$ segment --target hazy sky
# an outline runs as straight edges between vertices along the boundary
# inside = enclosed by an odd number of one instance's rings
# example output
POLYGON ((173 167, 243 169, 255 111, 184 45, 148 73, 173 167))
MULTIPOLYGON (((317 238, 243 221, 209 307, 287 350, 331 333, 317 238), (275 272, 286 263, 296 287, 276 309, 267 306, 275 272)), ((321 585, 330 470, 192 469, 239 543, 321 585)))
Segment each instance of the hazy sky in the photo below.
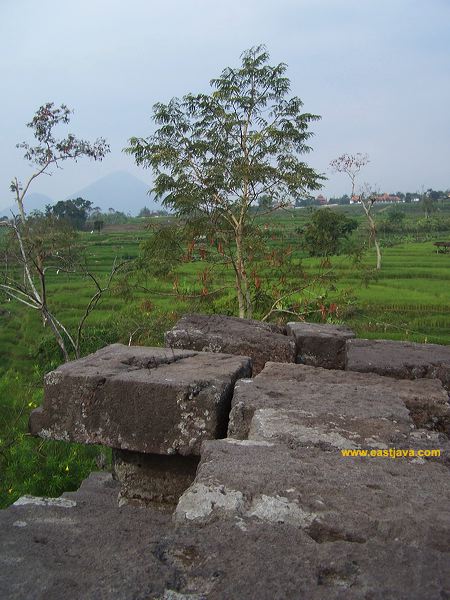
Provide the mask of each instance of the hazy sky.
POLYGON ((286 62, 293 93, 303 98, 305 111, 322 115, 322 121, 314 126, 313 150, 307 161, 330 178, 323 191, 327 195, 349 192, 349 185, 343 176, 329 173, 328 162, 342 152, 368 152, 371 162, 362 178, 384 191, 450 188, 450 0, 231 0, 216 2, 209 0, 57 0, 0 0, 0 154, 0 208, 13 203, 8 184, 14 175, 24 180, 31 171, 14 144, 30 138, 26 124, 40 105, 48 101, 64 103, 75 110, 70 130, 82 138, 105 136, 113 151, 103 163, 81 161, 47 177, 41 177, 31 190, 61 199, 114 170, 126 170, 151 183, 151 173, 135 167, 131 159, 121 152, 130 136, 151 133, 151 105, 190 92, 207 91, 210 79, 218 75, 225 66, 238 66, 241 51, 264 42, 271 55, 271 63, 286 62))

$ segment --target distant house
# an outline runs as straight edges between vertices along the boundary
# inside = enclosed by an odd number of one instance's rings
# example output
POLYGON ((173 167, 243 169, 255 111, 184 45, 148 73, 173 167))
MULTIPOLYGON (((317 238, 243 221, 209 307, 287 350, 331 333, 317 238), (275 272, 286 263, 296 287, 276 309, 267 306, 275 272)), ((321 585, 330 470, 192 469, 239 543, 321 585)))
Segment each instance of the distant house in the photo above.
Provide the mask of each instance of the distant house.
MULTIPOLYGON (((384 203, 388 203, 405 202, 401 198, 395 195, 391 195, 386 193, 382 194, 380 194, 376 196, 376 202, 384 203)), ((354 195, 351 197, 350 204, 360 203, 360 196, 358 195, 354 195)))
POLYGON ((388 203, 402 202, 402 201, 398 196, 385 193, 384 194, 378 195, 376 200, 377 202, 388 203))
POLYGON ((326 205, 328 202, 326 198, 322 195, 318 195, 316 199, 316 202, 320 205, 326 205))

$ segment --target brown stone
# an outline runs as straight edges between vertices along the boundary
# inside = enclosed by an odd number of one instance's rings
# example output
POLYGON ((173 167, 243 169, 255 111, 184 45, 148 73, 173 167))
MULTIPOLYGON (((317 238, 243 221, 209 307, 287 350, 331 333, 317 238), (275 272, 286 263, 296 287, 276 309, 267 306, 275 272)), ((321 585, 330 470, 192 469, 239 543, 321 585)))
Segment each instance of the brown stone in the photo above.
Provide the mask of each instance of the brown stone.
POLYGON ((439 379, 447 390, 450 391, 450 346, 446 346, 434 344, 424 344, 386 340, 377 340, 355 339, 347 341, 347 358, 346 369, 351 371, 372 372, 400 379, 415 379, 424 378, 439 379))
POLYGON ((291 335, 295 338, 297 350, 297 363, 332 369, 344 369, 346 358, 346 340, 356 337, 354 333, 349 327, 324 324, 320 324, 300 322, 292 322, 287 324, 287 333, 291 335))
POLYGON ((410 546, 446 553, 450 552, 450 481, 447 468, 441 464, 405 458, 400 459, 343 457, 340 451, 325 452, 315 448, 289 448, 285 445, 247 440, 227 439, 203 443, 200 463, 194 483, 181 497, 176 510, 177 522, 204 523, 219 520, 230 522, 239 522, 244 529, 250 522, 269 523, 274 527, 284 525, 303 530, 315 543, 348 542, 356 544, 397 542, 398 552, 410 546))
POLYGON ((426 428, 433 430, 446 430, 450 414, 446 391, 439 380, 400 381, 370 373, 362 373, 316 368, 310 366, 268 363, 263 371, 253 379, 242 379, 236 385, 232 403, 228 433, 229 437, 282 441, 291 445, 316 446, 323 448, 382 448, 403 443, 415 427, 426 428))
POLYGON ((173 511, 181 495, 194 480, 199 460, 197 456, 190 456, 146 454, 123 450, 113 449, 113 472, 116 479, 120 482, 119 505, 130 504, 158 507, 162 509, 173 511))
POLYGON ((272 324, 259 321, 218 315, 207 315, 191 314, 183 316, 174 327, 165 334, 165 342, 167 347, 188 349, 211 352, 222 352, 244 356, 249 356, 252 360, 253 376, 261 371, 267 361, 294 363, 296 358, 296 349, 294 340, 285 335, 285 329, 272 324))
POLYGON ((30 432, 43 438, 105 445, 115 448, 145 453, 197 455, 203 440, 225 436, 234 383, 239 378, 251 375, 250 360, 244 357, 159 348, 133 347, 114 344, 84 358, 63 365, 45 377, 44 399, 43 406, 32 413, 30 419, 30 432))

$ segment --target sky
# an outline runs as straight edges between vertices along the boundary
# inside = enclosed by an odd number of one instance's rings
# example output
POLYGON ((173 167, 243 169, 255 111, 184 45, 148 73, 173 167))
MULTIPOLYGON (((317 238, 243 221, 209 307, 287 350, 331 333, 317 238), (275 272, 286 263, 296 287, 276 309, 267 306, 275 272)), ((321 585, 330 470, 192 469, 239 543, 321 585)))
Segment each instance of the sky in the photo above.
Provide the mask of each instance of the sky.
POLYGON ((241 51, 265 43, 273 63, 286 62, 291 83, 291 93, 303 99, 305 111, 321 115, 321 121, 313 125, 312 150, 306 162, 328 177, 322 192, 327 196, 349 193, 349 181, 341 174, 333 174, 329 167, 330 160, 343 153, 367 152, 371 160, 360 177, 380 192, 450 189, 450 0, 229 0, 220 3, 209 0, 65 0, 0 0, 0 208, 13 204, 9 184, 14 175, 24 182, 33 171, 15 145, 23 140, 33 141, 26 126, 39 106, 47 102, 64 103, 74 110, 69 131, 91 140, 103 135, 111 145, 111 153, 101 164, 82 160, 35 180, 30 191, 45 194, 58 201, 107 174, 119 170, 131 172, 151 185, 152 173, 134 165, 132 158, 122 152, 130 136, 147 136, 153 131, 152 104, 191 92, 208 92, 210 79, 219 75, 226 66, 238 66, 241 51))

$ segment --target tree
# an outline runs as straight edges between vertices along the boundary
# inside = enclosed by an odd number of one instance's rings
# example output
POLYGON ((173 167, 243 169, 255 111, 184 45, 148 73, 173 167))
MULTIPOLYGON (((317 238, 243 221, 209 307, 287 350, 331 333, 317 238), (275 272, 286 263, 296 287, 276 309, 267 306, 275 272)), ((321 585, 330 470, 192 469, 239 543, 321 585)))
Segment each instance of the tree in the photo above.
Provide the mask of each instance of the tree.
POLYGON ((251 317, 253 311, 251 267, 254 259, 255 247, 262 239, 257 213, 250 209, 257 207, 260 197, 271 196, 273 204, 269 211, 289 205, 289 199, 320 188, 323 177, 302 161, 302 155, 311 151, 307 142, 312 135, 308 126, 320 117, 302 111, 303 102, 297 97, 287 98, 290 87, 285 64, 269 65, 269 54, 262 45, 242 53, 240 67, 225 69, 218 78, 211 80, 211 94, 189 94, 180 99, 174 98, 168 104, 158 103, 154 106, 153 119, 158 127, 155 133, 146 138, 132 137, 125 151, 132 155, 138 165, 153 169, 155 176, 153 192, 187 226, 193 241, 199 236, 208 237, 234 274, 239 317, 251 317))
POLYGON ((303 246, 308 252, 310 256, 320 256, 327 257, 331 255, 339 254, 343 240, 347 238, 357 227, 357 220, 348 218, 344 214, 333 211, 328 208, 314 210, 310 221, 303 230, 303 246))
POLYGON ((46 205, 46 214, 54 216, 58 220, 64 221, 76 230, 80 230, 84 227, 92 207, 92 202, 85 200, 82 198, 78 198, 74 200, 59 201, 54 205, 46 205))
POLYGON ((439 197, 439 192, 434 192, 433 190, 429 190, 422 195, 421 203, 423 211, 424 211, 426 219, 429 219, 432 214, 437 211, 437 200, 439 197))
POLYGON ((76 161, 80 158, 85 157, 95 160, 102 160, 110 150, 105 138, 99 138, 93 143, 76 137, 69 132, 65 138, 59 139, 55 137, 54 130, 59 124, 67 125, 70 121, 71 110, 64 104, 57 108, 51 103, 47 103, 38 109, 33 118, 26 126, 33 130, 33 135, 38 143, 35 147, 26 142, 18 143, 17 147, 25 150, 24 158, 30 163, 35 165, 36 169, 22 185, 16 176, 12 181, 9 189, 14 193, 22 222, 25 223, 25 216, 24 199, 32 182, 38 177, 49 170, 52 166, 59 167, 61 163, 69 159, 76 161))
POLYGON ((75 233, 69 223, 67 207, 87 210, 89 203, 81 199, 59 203, 54 207, 49 207, 45 215, 38 212, 26 217, 24 200, 32 182, 44 173, 48 173, 52 166, 59 167, 62 162, 71 159, 76 161, 83 156, 100 161, 109 151, 109 146, 102 137, 93 143, 79 139, 69 132, 62 140, 55 137, 54 130, 56 126, 69 124, 71 111, 64 105, 56 109, 53 103, 47 103, 39 108, 32 120, 27 126, 31 128, 38 143, 35 147, 26 142, 16 145, 25 150, 24 158, 37 167, 23 186, 15 176, 10 187, 15 196, 20 216, 0 222, 9 230, 9 235, 2 238, 7 245, 3 248, 4 271, 0 289, 8 298, 37 311, 41 314, 44 327, 48 325, 61 349, 65 360, 69 360, 71 351, 77 358, 79 354, 83 328, 86 320, 102 296, 109 288, 113 276, 119 267, 114 264, 105 285, 87 269, 79 255, 75 233), (78 324, 75 333, 70 333, 54 312, 48 290, 48 272, 71 274, 76 271, 80 272, 94 284, 94 291, 78 324))
POLYGON ((148 207, 144 207, 139 211, 138 216, 138 217, 143 218, 151 217, 152 213, 148 207))
POLYGON ((99 235, 104 226, 104 222, 101 220, 95 220, 93 223, 93 229, 99 233, 99 235))
POLYGON ((336 172, 347 174, 351 182, 351 198, 357 199, 361 204, 367 219, 369 228, 369 238, 375 245, 377 259, 376 264, 376 269, 381 270, 381 250, 377 235, 376 224, 372 212, 373 206, 377 199, 378 194, 371 190, 367 184, 358 196, 355 197, 355 191, 356 179, 363 167, 370 162, 367 154, 357 153, 356 155, 344 154, 333 160, 330 164, 331 168, 336 172))
POLYGON ((406 215, 403 209, 399 206, 393 205, 387 212, 387 217, 389 222, 393 224, 397 224, 401 226, 403 223, 406 216, 406 215))
POLYGON ((355 155, 343 154, 330 162, 330 166, 335 172, 344 173, 348 176, 351 182, 351 194, 350 198, 354 198, 355 192, 356 179, 362 168, 370 162, 368 154, 358 153, 355 155))

